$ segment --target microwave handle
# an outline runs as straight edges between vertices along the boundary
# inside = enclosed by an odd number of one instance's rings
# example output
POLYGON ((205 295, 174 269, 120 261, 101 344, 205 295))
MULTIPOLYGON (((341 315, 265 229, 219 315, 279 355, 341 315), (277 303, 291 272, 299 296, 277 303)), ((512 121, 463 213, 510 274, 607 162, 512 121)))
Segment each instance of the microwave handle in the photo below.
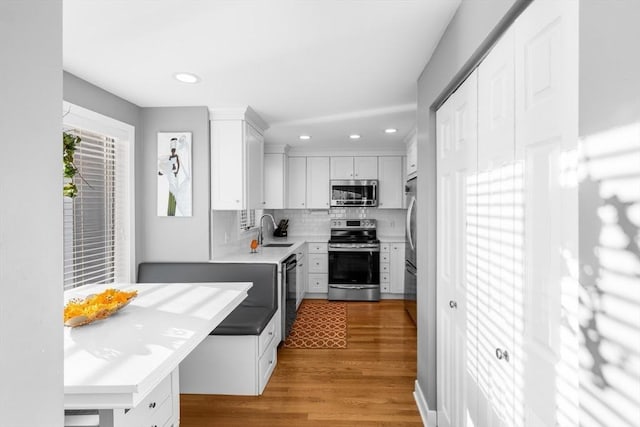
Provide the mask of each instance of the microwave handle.
POLYGON ((412 250, 415 250, 415 246, 412 238, 411 221, 412 212, 415 206, 416 200, 415 196, 414 198, 413 196, 410 202, 408 210, 407 208, 406 227, 406 231, 407 239, 412 250))

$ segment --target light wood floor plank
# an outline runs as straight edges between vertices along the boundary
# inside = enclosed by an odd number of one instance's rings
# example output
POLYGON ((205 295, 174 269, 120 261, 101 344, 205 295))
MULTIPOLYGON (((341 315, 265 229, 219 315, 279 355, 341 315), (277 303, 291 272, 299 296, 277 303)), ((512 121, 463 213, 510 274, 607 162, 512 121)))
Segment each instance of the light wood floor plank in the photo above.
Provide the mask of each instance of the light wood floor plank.
POLYGON ((197 395, 181 395, 181 427, 238 426, 246 427, 257 426, 330 426, 334 427, 361 426, 423 426, 412 394, 416 373, 416 329, 404 310, 402 301, 387 300, 376 303, 350 302, 348 308, 348 349, 297 349, 279 348, 278 353, 278 364, 262 396, 252 397, 243 396, 197 395))

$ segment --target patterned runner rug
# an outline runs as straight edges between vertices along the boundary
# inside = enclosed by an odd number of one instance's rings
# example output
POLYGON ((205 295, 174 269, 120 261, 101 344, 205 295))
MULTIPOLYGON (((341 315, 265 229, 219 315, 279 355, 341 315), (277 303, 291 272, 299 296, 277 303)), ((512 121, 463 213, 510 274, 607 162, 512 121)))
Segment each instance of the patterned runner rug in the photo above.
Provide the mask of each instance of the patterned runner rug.
POLYGON ((305 348, 309 349, 326 348, 347 348, 347 305, 345 302, 303 301, 297 313, 297 317, 294 323, 290 334, 284 343, 284 347, 291 348, 305 348))

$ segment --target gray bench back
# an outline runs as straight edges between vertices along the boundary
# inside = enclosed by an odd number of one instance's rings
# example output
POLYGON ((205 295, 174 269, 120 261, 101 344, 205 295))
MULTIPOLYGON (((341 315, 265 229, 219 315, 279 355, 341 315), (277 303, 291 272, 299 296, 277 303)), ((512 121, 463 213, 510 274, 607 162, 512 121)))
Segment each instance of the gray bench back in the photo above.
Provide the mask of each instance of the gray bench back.
POLYGON ((247 263, 201 263, 165 262, 145 262, 138 265, 138 283, 183 283, 206 282, 253 282, 253 286, 249 289, 247 298, 240 304, 245 306, 278 308, 277 295, 277 265, 273 264, 247 263))

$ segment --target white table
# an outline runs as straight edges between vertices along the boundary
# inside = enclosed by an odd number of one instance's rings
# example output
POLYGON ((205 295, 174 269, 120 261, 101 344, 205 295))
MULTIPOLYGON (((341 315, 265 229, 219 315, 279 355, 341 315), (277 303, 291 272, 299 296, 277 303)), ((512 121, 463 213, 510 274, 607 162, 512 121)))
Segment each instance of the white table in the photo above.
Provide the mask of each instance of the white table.
POLYGON ((75 328, 64 327, 64 409, 101 409, 101 425, 120 425, 115 421, 103 422, 103 418, 116 419, 128 409, 137 407, 153 389, 173 373, 177 375, 177 366, 246 296, 251 283, 175 283, 147 284, 101 285, 86 286, 65 292, 65 303, 69 298, 85 297, 110 287, 126 290, 138 290, 138 296, 128 305, 110 317, 91 324, 75 328))

